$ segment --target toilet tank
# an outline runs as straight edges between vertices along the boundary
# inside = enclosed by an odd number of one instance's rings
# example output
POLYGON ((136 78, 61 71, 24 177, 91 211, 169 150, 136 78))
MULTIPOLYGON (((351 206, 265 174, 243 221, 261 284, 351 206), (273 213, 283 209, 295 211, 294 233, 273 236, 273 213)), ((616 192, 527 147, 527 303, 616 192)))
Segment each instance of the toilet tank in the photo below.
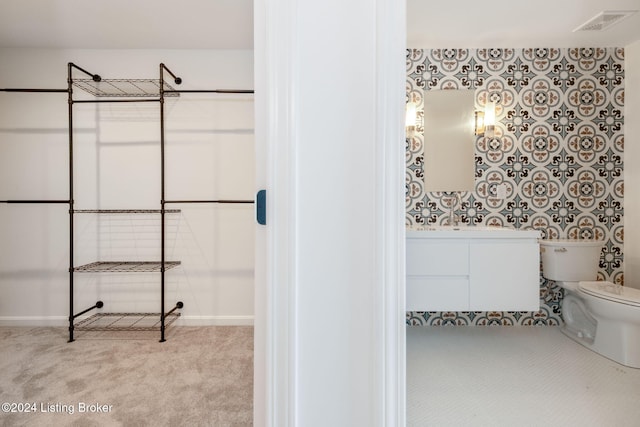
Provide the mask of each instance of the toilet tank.
POLYGON ((596 240, 555 239, 539 240, 540 245, 543 276, 549 280, 574 282, 581 281, 592 281, 597 279, 597 274, 599 267, 599 260, 604 241, 596 240))

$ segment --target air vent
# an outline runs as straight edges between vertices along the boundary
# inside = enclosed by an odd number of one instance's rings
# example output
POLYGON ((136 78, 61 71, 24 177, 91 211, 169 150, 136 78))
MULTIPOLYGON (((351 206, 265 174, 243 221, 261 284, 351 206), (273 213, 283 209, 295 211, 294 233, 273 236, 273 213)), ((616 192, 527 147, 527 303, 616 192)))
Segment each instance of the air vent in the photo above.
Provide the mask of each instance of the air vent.
POLYGON ((574 32, 585 31, 603 31, 618 23, 627 17, 632 15, 638 11, 635 10, 628 11, 603 11, 577 28, 573 30, 574 32))

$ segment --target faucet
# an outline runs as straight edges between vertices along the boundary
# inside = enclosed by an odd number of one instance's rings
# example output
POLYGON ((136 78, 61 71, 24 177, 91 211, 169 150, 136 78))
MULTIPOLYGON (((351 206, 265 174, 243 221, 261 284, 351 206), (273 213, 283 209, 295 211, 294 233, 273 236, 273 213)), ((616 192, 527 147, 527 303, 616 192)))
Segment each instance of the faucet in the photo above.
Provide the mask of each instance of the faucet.
POLYGON ((459 218, 455 213, 457 206, 461 205, 461 196, 459 192, 453 192, 453 196, 450 200, 449 206, 450 210, 449 209, 448 225, 453 226, 457 226, 459 218))

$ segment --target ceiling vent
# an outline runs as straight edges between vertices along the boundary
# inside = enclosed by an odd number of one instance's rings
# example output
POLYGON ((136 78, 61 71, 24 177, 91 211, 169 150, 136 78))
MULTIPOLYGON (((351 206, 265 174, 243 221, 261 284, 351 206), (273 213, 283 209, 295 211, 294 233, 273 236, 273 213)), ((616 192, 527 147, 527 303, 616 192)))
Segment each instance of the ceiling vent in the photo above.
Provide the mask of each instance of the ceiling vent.
POLYGON ((573 30, 574 32, 585 31, 603 31, 618 23, 627 17, 632 15, 638 11, 634 10, 631 10, 629 11, 604 11, 600 13, 575 29, 573 30))

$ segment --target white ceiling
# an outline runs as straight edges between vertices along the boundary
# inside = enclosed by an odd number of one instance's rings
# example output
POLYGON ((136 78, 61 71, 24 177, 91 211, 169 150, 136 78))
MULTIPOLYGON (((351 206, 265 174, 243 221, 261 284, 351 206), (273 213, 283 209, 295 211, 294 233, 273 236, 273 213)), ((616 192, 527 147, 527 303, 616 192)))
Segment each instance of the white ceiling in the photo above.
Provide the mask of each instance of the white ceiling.
MULTIPOLYGON (((0 47, 88 48, 251 49, 253 45, 253 0, 0 0, 0 47)), ((514 0, 407 0, 407 46, 415 48, 541 47, 624 46, 640 39, 640 12, 603 32, 576 33, 571 31, 603 10, 640 10, 640 0, 538 0, 534 1, 514 0)))
POLYGON ((0 0, 0 47, 41 47, 45 48, 146 49, 158 48, 171 49, 251 49, 253 45, 253 0, 0 0))
POLYGON ((601 32, 573 32, 573 30, 604 10, 640 10, 640 0, 479 0, 467 1, 437 0, 407 0, 407 46, 411 48, 425 48, 540 47, 623 47, 640 39, 640 12, 601 32))

